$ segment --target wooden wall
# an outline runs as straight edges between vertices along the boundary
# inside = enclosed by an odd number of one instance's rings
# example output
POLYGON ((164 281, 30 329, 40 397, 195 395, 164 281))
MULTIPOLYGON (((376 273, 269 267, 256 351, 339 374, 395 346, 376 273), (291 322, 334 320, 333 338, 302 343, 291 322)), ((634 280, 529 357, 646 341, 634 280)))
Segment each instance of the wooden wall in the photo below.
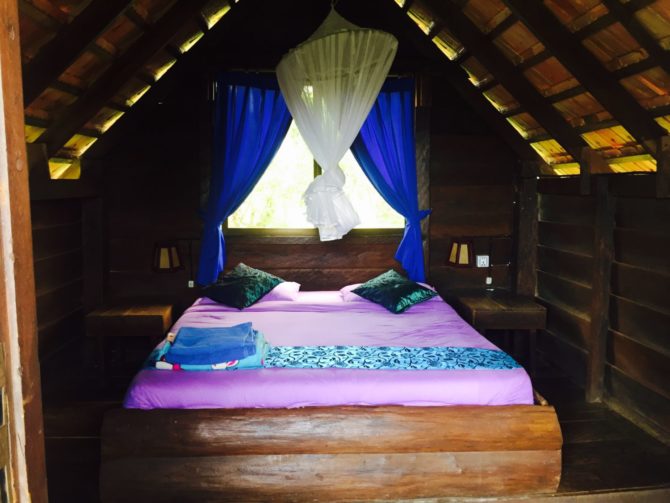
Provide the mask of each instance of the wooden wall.
POLYGON ((82 240, 82 217, 81 200, 76 199, 33 201, 31 205, 37 306, 39 354, 42 360, 83 333, 83 263, 82 240))
MULTIPOLYGON (((609 196, 614 200, 613 258, 609 280, 604 286, 609 290, 605 344, 605 363, 604 400, 614 408, 661 436, 670 438, 670 306, 670 222, 670 200, 654 198, 654 176, 619 176, 609 179, 609 196)), ((539 189, 538 296, 548 308, 547 329, 539 339, 538 345, 547 359, 562 367, 580 383, 587 384, 586 377, 592 364, 593 328, 590 321, 599 313, 593 312, 594 289, 603 287, 594 283, 593 266, 599 259, 594 243, 594 223, 600 202, 595 195, 580 196, 576 179, 540 181, 539 189)))

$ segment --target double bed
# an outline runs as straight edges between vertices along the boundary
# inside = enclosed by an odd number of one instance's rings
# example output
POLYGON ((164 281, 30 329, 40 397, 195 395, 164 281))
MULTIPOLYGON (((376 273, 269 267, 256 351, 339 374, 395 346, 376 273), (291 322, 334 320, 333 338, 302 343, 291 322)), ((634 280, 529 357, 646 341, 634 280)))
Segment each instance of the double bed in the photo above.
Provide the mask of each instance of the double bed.
MULTIPOLYGON (((560 478, 562 437, 553 407, 533 405, 533 388, 524 368, 492 368, 468 360, 467 365, 445 370, 372 370, 356 368, 269 368, 200 372, 160 370, 147 366, 135 376, 121 409, 108 412, 103 425, 102 501, 183 501, 354 500, 528 494, 555 491, 560 478)), ((300 292, 295 300, 263 300, 242 311, 202 298, 189 308, 172 328, 230 326, 250 321, 272 346, 366 346, 475 348, 476 353, 498 352, 496 347, 470 327, 439 296, 414 306, 402 314, 392 314, 379 305, 334 291, 300 292)))

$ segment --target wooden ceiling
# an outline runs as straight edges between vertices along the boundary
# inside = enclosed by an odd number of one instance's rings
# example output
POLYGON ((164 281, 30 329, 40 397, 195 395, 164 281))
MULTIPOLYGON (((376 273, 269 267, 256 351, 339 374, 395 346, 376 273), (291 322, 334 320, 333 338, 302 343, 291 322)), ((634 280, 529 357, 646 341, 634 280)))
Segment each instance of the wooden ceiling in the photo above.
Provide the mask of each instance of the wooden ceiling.
MULTIPOLYGON (((670 0, 378 0, 379 19, 402 17, 403 28, 417 46, 428 45, 445 56, 442 70, 456 90, 502 133, 523 160, 534 163, 539 174, 552 175, 658 171, 667 178, 670 122, 670 0)), ((80 157, 202 38, 209 38, 220 20, 232 17, 246 3, 261 9, 264 0, 19 0, 27 143, 45 143, 53 178, 78 176, 80 157)), ((338 8, 346 17, 356 6, 356 2, 342 0, 338 8)), ((301 14, 291 0, 280 4, 299 19, 301 14)), ((307 33, 317 25, 305 16, 307 33)), ((282 52, 294 45, 288 41, 282 52)))

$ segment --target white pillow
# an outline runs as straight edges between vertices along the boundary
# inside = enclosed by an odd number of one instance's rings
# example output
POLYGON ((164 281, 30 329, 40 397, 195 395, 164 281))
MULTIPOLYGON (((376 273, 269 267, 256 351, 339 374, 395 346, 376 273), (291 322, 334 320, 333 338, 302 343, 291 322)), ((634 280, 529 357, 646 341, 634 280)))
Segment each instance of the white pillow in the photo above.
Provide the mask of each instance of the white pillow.
POLYGON ((297 300, 299 290, 301 285, 299 283, 284 281, 276 286, 260 299, 262 301, 293 301, 297 300))
MULTIPOLYGON (((340 293, 344 302, 370 302, 369 300, 362 297, 352 292, 355 289, 362 285, 363 283, 354 284, 348 285, 340 289, 340 293)), ((425 283, 418 282, 418 284, 432 291, 437 291, 434 287, 425 283)), ((435 299, 440 300, 440 296, 436 296, 431 299, 427 300, 433 300, 435 299)))

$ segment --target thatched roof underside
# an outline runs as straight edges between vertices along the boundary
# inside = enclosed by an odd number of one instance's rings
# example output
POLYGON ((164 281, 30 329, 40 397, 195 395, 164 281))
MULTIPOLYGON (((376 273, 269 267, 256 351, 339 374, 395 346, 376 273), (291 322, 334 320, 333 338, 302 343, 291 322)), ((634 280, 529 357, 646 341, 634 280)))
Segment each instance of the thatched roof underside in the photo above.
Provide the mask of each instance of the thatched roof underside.
MULTIPOLYGON (((522 158, 536 162, 543 175, 576 175, 588 165, 589 173, 655 172, 670 130, 670 0, 388 0, 388 9, 400 9, 451 63, 465 70, 464 77, 523 140, 522 158)), ((53 178, 78 178, 82 155, 144 96, 202 38, 208 36, 216 24, 246 0, 50 0, 19 0, 27 143, 45 143, 53 178)))

